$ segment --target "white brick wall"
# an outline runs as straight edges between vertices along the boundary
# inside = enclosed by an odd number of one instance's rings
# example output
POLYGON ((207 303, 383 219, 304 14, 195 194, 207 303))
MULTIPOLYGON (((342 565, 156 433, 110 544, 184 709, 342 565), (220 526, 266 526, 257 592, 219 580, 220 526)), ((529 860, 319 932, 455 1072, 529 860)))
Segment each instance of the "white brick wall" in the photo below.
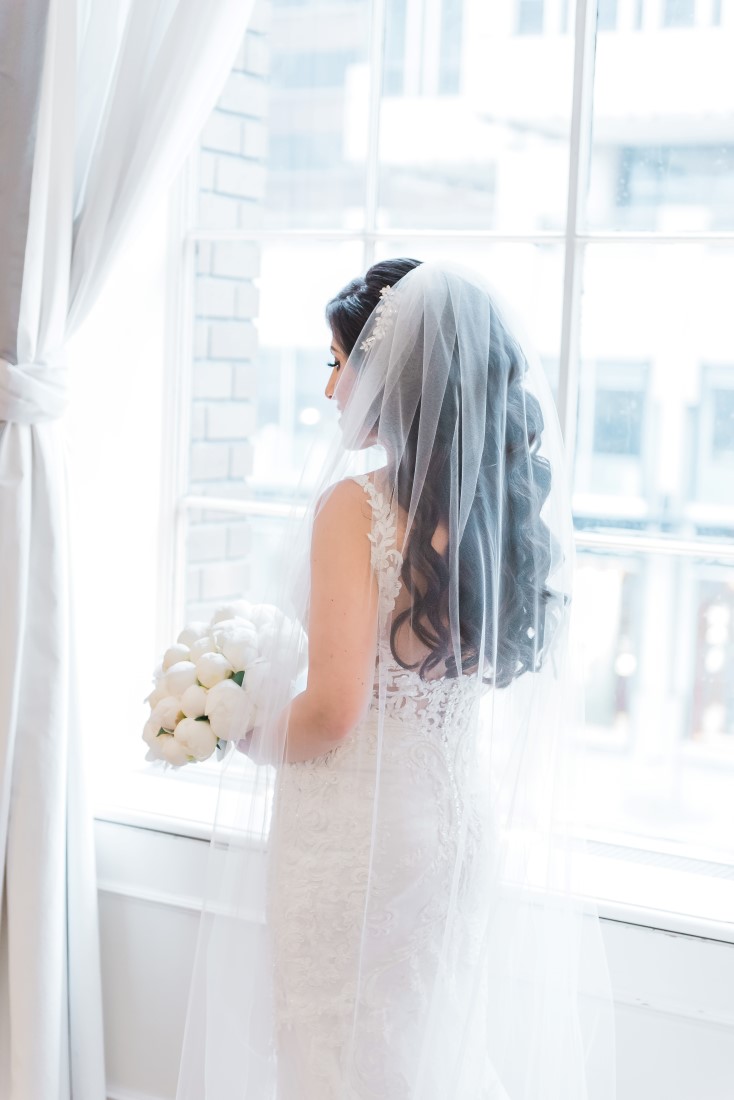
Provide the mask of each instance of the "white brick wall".
POLYGON ((208 339, 207 343, 209 357, 213 359, 250 360, 257 352, 256 330, 251 322, 240 320, 229 319, 212 321, 208 323, 208 339))
POLYGON ((213 275, 224 277, 230 277, 241 281, 255 277, 259 274, 259 266, 260 254, 258 244, 245 241, 222 241, 213 243, 210 262, 210 270, 213 275))
MULTIPOLYGON (((257 330, 258 292, 253 280, 259 276, 260 250, 257 242, 217 240, 197 243, 189 482, 191 493, 242 500, 251 495, 247 479, 252 470, 257 386, 257 330)), ((248 30, 214 112, 205 125, 200 139, 198 222, 204 227, 223 231, 260 225, 266 177, 270 0, 257 0, 248 30)), ((217 602, 244 594, 250 573, 251 527, 249 519, 198 510, 190 514, 187 538, 186 611, 188 618, 208 617, 217 602)))
POLYGON ((217 108, 213 111, 202 132, 201 141, 201 148, 218 152, 242 153, 243 129, 245 124, 239 115, 224 111, 217 108))
MULTIPOLYGON (((201 360, 195 362, 193 367, 192 390, 194 399, 201 398, 228 398, 233 392, 233 365, 226 362, 201 360)), ((244 394, 236 396, 249 396, 244 394)))
MULTIPOLYGON (((245 440, 254 431, 254 410, 250 402, 228 400, 217 402, 211 402, 207 404, 206 415, 206 439, 212 441, 218 440, 239 441, 245 440)), ((228 449, 223 452, 228 459, 228 449)))

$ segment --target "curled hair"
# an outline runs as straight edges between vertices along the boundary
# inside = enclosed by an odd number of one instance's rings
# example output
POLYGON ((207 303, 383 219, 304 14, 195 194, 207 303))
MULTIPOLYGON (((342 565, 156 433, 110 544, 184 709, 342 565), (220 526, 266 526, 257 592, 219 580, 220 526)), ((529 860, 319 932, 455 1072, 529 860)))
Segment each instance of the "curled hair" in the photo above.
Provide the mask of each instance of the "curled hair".
MULTIPOLYGON (((459 546, 458 616, 462 667, 457 669, 449 623, 449 552, 439 553, 431 543, 439 522, 448 522, 451 481, 450 458, 454 436, 458 431, 459 471, 462 465, 462 409, 459 371, 455 348, 437 425, 435 442, 403 559, 401 578, 411 597, 411 606, 393 617, 390 634, 391 653, 402 668, 418 669, 422 678, 443 662, 449 678, 478 669, 481 651, 490 674, 485 681, 502 688, 526 671, 539 671, 547 645, 546 614, 548 601, 557 596, 546 585, 551 563, 551 533, 539 514, 551 488, 550 463, 538 453, 543 426, 540 404, 523 384, 527 363, 521 349, 493 309, 488 364, 486 433, 476 489, 459 546), (397 652, 396 634, 404 621, 430 652, 423 660, 409 665, 397 652), (488 578, 499 590, 486 592, 487 575, 483 564, 492 556, 500 562, 498 581, 488 578), (493 412, 504 397, 505 415, 499 420, 493 412)), ((348 356, 387 284, 391 286, 420 263, 411 259, 396 259, 373 265, 363 278, 353 280, 328 303, 325 317, 348 356)), ((397 471, 397 501, 407 513, 410 504, 416 460, 421 407, 419 399, 397 471)))

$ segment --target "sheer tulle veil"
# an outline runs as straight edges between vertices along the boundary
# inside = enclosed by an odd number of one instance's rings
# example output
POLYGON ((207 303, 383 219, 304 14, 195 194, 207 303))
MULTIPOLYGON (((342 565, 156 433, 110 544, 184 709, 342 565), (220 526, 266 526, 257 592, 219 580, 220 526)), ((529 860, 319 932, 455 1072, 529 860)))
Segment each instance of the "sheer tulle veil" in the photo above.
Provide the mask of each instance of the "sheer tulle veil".
MULTIPOLYGON (((380 577, 374 691, 367 721, 375 743, 360 761, 369 772, 370 838, 347 991, 348 1038, 341 1052, 344 1100, 381 1096, 363 1085, 377 1012, 401 1052, 404 1100, 615 1100, 614 1005, 597 905, 585 893, 586 836, 580 795, 585 780, 581 667, 573 593, 574 549, 567 468, 558 420, 546 375, 519 318, 484 277, 457 264, 426 262, 382 290, 352 350, 337 387, 343 409, 319 472, 309 471, 308 502, 283 523, 280 579, 271 591, 247 594, 250 599, 275 603, 283 612, 265 705, 258 716, 248 756, 234 751, 223 763, 176 1100, 306 1100, 286 1085, 279 1059, 278 996, 274 974, 273 923, 298 940, 298 921, 274 909, 272 858, 284 771, 328 766, 328 762, 286 763, 287 701, 306 684, 303 657, 290 642, 294 623, 309 627, 309 550, 313 520, 336 482, 374 469, 383 498, 401 515, 392 567, 380 577), (433 900, 436 952, 413 1002, 392 997, 400 979, 386 972, 376 985, 374 960, 386 937, 399 935, 402 902, 399 893, 390 901, 390 929, 384 928, 381 862, 389 858, 384 807, 391 781, 388 747, 395 735, 395 682, 404 683, 401 707, 420 697, 421 680, 460 681, 461 717, 454 756, 457 795, 447 810, 447 834, 435 840, 450 857, 449 889, 433 900), (432 547, 430 536, 440 521, 449 535, 445 551, 432 547), (411 609, 400 615, 393 597, 400 586, 412 595, 411 609), (424 647, 420 663, 407 661, 406 637, 424 647), (497 1078, 496 1091, 479 1091, 488 1062, 497 1078)), ((374 525, 370 536, 373 546, 385 534, 374 525)), ((323 928, 324 937, 340 937, 339 929, 323 928)), ((414 722, 430 719, 415 709, 414 722)))

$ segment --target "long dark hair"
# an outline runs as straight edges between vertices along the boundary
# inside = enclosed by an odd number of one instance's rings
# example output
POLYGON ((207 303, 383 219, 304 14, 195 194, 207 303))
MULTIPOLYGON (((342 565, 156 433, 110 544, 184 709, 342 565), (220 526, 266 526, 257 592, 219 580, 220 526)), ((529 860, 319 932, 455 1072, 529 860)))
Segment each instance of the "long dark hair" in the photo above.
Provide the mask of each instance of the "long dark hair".
MULTIPOLYGON (((418 669, 422 678, 443 661, 450 677, 476 669, 483 641, 487 661, 495 663, 487 682, 502 688, 525 671, 540 669, 543 654, 546 602, 555 595, 545 585, 551 565, 551 534, 539 514, 551 486, 550 463, 538 453, 543 425, 540 404, 522 385, 527 364, 520 348, 494 310, 488 362, 487 431, 476 491, 459 547, 458 613, 462 653, 461 670, 457 668, 448 624, 449 572, 447 555, 436 552, 431 541, 439 522, 448 520, 450 483, 448 462, 457 425, 461 447, 461 390, 457 364, 452 362, 438 423, 435 442, 402 565, 401 578, 411 597, 411 607, 393 617, 390 635, 391 653, 403 669, 418 669), (396 651, 396 632, 407 619, 416 635, 430 651, 423 660, 410 665, 396 651), (493 549, 500 559, 499 592, 484 593, 495 615, 484 615, 485 602, 475 596, 485 588, 484 564, 493 549), (506 391, 506 415, 500 427, 488 406, 506 391), (504 452, 504 477, 492 470, 497 455, 504 452), (495 436, 499 429, 504 433, 503 446, 495 436)), ((326 318, 344 351, 350 355, 364 326, 380 299, 380 289, 393 285, 421 262, 401 257, 377 263, 363 277, 352 280, 326 306, 326 318)), ((420 401, 396 472, 398 503, 407 512, 411 496, 417 451, 420 401)))

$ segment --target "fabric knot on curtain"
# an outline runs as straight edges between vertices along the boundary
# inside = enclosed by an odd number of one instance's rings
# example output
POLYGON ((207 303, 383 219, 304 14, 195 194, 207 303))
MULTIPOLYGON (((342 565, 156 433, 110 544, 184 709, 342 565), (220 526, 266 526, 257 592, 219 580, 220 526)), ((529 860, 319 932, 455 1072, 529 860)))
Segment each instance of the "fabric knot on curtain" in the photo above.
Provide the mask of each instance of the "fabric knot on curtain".
POLYGON ((13 364, 0 357, 0 421, 11 421, 28 425, 59 418, 65 411, 68 397, 67 374, 67 365, 60 353, 54 356, 46 356, 43 362, 13 364))

